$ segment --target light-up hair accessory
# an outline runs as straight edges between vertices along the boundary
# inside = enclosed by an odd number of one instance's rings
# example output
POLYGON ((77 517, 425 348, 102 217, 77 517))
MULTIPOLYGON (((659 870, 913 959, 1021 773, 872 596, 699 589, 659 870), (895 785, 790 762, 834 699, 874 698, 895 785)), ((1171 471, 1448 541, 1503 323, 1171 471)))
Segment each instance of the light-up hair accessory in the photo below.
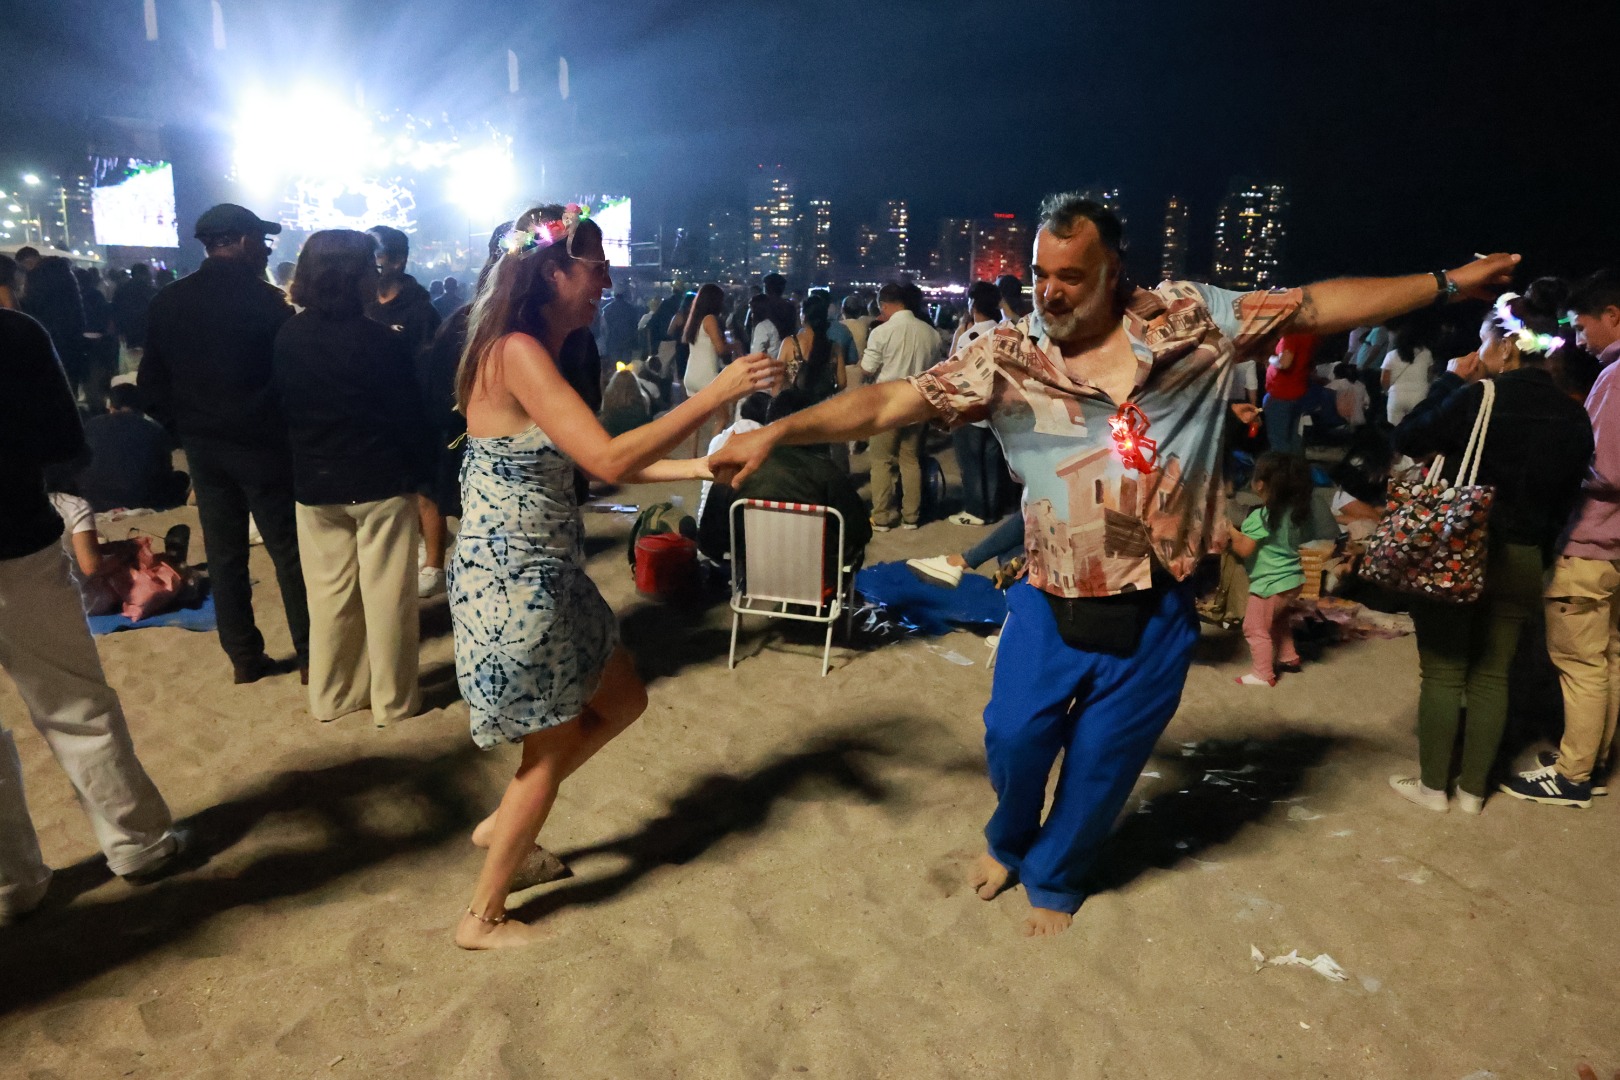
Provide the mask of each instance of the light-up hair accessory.
POLYGON ((1513 342, 1521 354, 1549 354, 1563 348, 1566 343, 1564 337, 1532 331, 1511 310, 1512 301, 1521 298, 1516 293, 1504 293, 1494 302, 1493 317, 1505 337, 1513 342))
POLYGON ((561 220, 549 221, 537 221, 525 228, 514 228, 508 231, 501 241, 502 250, 509 255, 524 255, 547 247, 571 236, 571 229, 561 220))

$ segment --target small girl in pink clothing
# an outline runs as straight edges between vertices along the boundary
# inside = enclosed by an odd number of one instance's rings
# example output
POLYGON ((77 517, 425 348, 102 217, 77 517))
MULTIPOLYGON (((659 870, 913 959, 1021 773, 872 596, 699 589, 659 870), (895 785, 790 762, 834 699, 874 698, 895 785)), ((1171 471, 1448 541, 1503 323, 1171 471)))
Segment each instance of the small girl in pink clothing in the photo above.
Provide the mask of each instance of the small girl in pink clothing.
POLYGON ((1264 500, 1231 535, 1232 552, 1244 559, 1250 580, 1250 595, 1243 629, 1251 651, 1253 670, 1235 681, 1245 685, 1275 686, 1277 672, 1299 672, 1301 663, 1294 647, 1289 623, 1291 612, 1306 580, 1298 552, 1310 514, 1312 479, 1307 462, 1300 456, 1274 452, 1262 455, 1255 467, 1252 488, 1264 500))

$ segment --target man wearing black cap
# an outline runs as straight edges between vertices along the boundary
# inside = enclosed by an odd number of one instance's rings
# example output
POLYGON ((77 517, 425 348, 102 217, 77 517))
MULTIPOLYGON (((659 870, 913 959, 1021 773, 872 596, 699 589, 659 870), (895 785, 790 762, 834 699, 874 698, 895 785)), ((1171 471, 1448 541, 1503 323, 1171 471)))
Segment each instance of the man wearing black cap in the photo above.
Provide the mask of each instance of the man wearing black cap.
POLYGON ((296 538, 291 458, 286 426, 272 380, 273 343, 281 326, 294 312, 282 292, 265 278, 271 246, 266 238, 282 228, 235 204, 221 204, 204 212, 194 231, 208 254, 199 271, 161 290, 151 304, 139 382, 155 416, 176 430, 186 454, 196 495, 216 603, 220 642, 232 662, 236 683, 252 682, 276 670, 254 618, 248 556, 248 520, 251 513, 273 561, 293 645, 301 668, 307 659, 308 612, 296 538))

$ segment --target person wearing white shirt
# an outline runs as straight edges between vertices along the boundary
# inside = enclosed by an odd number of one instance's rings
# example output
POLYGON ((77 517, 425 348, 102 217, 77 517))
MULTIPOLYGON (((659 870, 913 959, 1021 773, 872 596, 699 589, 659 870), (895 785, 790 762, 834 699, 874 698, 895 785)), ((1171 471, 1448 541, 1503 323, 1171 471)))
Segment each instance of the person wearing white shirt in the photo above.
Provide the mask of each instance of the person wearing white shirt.
MULTIPOLYGON (((948 519, 956 525, 981 526, 999 517, 1007 468, 1000 444, 987 419, 961 426, 951 434, 962 480, 964 509, 948 519)), ((969 309, 958 328, 950 349, 953 355, 994 330, 1000 319, 1000 292, 992 282, 978 280, 968 291, 969 309)))
POLYGON ((1352 363, 1340 363, 1333 368, 1334 378, 1327 383, 1326 389, 1334 394, 1338 413, 1352 430, 1359 430, 1366 422, 1366 414, 1370 404, 1370 397, 1366 388, 1356 377, 1357 371, 1352 363))
POLYGON ((1256 363, 1252 357, 1233 364, 1233 377, 1229 394, 1229 400, 1235 403, 1243 403, 1259 406, 1259 384, 1256 363))
MULTIPOLYGON (((872 328, 859 366, 871 382, 881 383, 907 380, 920 374, 941 359, 941 344, 935 329, 915 314, 911 304, 921 296, 916 286, 893 281, 883 286, 878 295, 882 324, 872 328)), ((921 455, 927 424, 917 424, 879 433, 868 440, 868 455, 871 474, 873 507, 872 524, 875 531, 884 532, 899 524, 906 529, 917 529, 920 524, 922 493, 921 455), (900 491, 895 490, 898 475, 900 491)))
POLYGON ((1387 416, 1390 423, 1396 426, 1426 397, 1434 377, 1434 359, 1429 349, 1418 340, 1418 328, 1414 325, 1408 324, 1398 328, 1394 335, 1394 346, 1385 356, 1382 366, 1382 385, 1387 394, 1387 416))

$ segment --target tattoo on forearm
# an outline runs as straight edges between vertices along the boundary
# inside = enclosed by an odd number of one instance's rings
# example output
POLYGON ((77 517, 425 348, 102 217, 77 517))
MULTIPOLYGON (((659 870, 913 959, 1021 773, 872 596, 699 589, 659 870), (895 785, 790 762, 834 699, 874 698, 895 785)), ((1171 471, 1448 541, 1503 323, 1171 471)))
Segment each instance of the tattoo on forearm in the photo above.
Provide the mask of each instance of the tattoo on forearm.
POLYGON ((1301 301, 1295 316, 1296 321, 1308 325, 1313 324, 1317 315, 1317 307, 1314 293, 1312 287, 1304 287, 1302 291, 1301 301))

